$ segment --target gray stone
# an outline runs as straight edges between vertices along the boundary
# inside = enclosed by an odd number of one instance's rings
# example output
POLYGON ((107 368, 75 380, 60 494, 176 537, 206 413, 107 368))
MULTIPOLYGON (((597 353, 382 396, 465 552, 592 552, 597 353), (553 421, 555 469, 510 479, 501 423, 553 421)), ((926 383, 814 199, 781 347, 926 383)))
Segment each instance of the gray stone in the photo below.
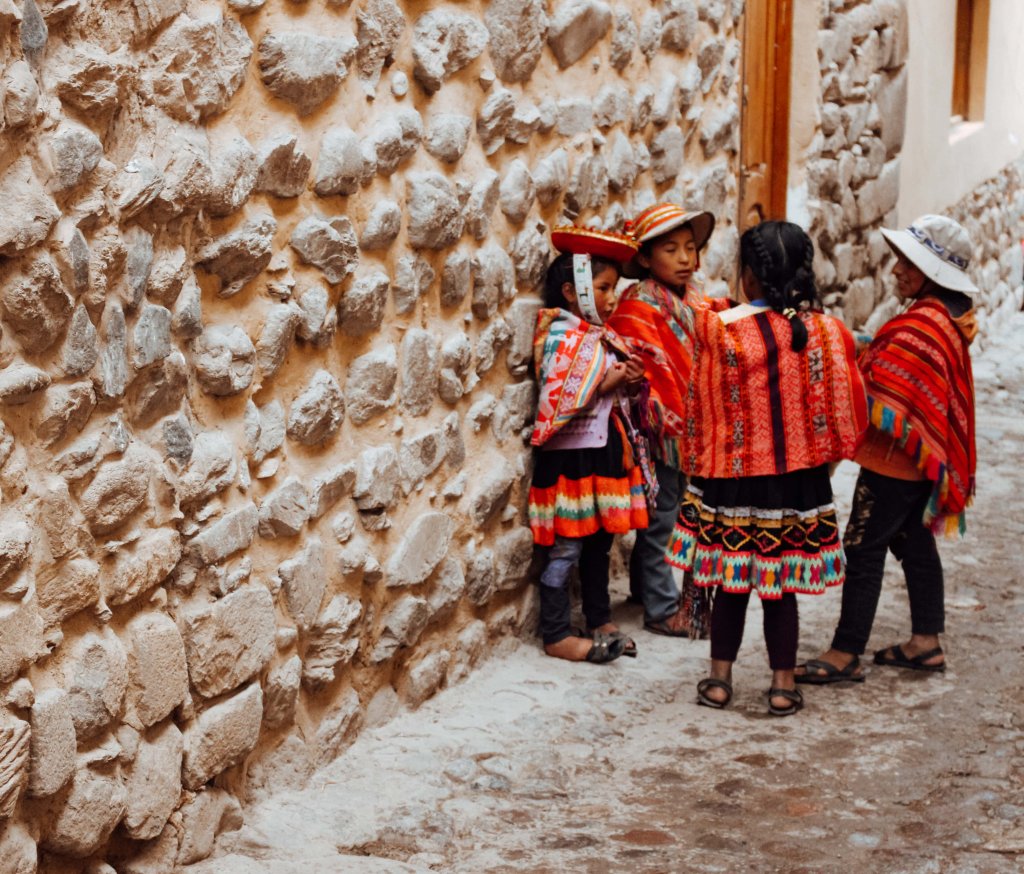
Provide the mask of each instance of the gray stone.
POLYGON ((384 67, 389 64, 405 27, 405 21, 402 10, 394 0, 365 0, 356 13, 357 72, 367 95, 373 95, 384 67))
POLYGON ((465 115, 450 113, 439 113, 431 117, 428 134, 424 144, 428 153, 446 163, 455 163, 461 158, 467 148, 472 119, 465 115))
POLYGON ((136 309, 142 300, 145 293, 154 254, 152 235, 141 227, 133 226, 125 230, 123 237, 126 255, 125 266, 125 274, 128 290, 125 306, 129 311, 136 309))
POLYGON ((184 642, 190 680, 193 688, 205 698, 211 698, 236 688, 260 672, 274 654, 275 623, 273 600, 268 590, 261 585, 251 584, 242 587, 211 604, 191 604, 179 613, 178 622, 184 642))
POLYGON ((496 172, 488 168, 480 173, 473 184, 463 210, 466 230, 479 242, 489 234, 491 217, 499 199, 501 188, 501 180, 496 172))
POLYGON ((183 737, 177 726, 170 721, 153 730, 141 740, 138 751, 128 770, 125 786, 127 793, 127 804, 123 824, 128 835, 137 840, 151 840, 159 836, 179 802, 181 793, 181 767, 183 755, 183 737))
POLYGON ((567 216, 574 218, 580 215, 584 210, 598 209, 606 202, 609 185, 607 167, 603 157, 597 153, 585 156, 575 164, 565 196, 564 209, 567 216))
POLYGON ((665 128, 657 133, 652 139, 650 145, 651 169, 652 178, 656 184, 663 184, 674 179, 682 172, 685 142, 682 130, 677 126, 673 125, 665 128))
POLYGON ((260 505, 259 524, 259 533, 261 537, 268 539, 291 536, 299 534, 309 517, 309 492, 298 477, 291 476, 277 489, 270 493, 260 505))
POLYGON ((91 130, 75 123, 66 121, 61 124, 50 138, 48 143, 52 157, 54 173, 52 184, 55 191, 66 192, 82 184, 86 176, 95 169, 103 155, 103 147, 101 141, 91 130))
POLYGON ((483 528, 507 503, 516 479, 515 471, 507 460, 503 458, 488 467, 480 478, 470 498, 469 505, 469 515, 476 528, 483 528))
POLYGON ((163 24, 172 19, 186 8, 185 0, 133 0, 132 4, 138 26, 143 33, 147 35, 151 34, 163 24))
POLYGON ((435 271, 425 259, 418 255, 407 255, 401 257, 397 262, 391 288, 396 313, 400 315, 406 314, 414 310, 417 300, 428 291, 436 277, 435 271))
POLYGON ((430 411, 436 392, 438 369, 437 345, 432 333, 420 329, 412 328, 406 332, 402 344, 402 366, 399 392, 403 410, 411 416, 422 416, 430 411))
POLYGON ((254 683, 233 696, 210 707, 189 723, 184 730, 184 752, 182 772, 183 782, 187 789, 198 790, 211 779, 229 767, 242 761, 255 747, 258 740, 262 713, 262 692, 259 684, 254 683))
POLYGON ((0 716, 0 822, 9 819, 14 812, 28 777, 29 771, 30 743, 30 727, 28 722, 15 718, 6 711, 0 716))
POLYGON ((408 242, 415 248, 442 249, 454 244, 462 234, 464 222, 459 202, 452 187, 447 178, 436 172, 414 172, 407 175, 407 193, 406 206, 408 213, 408 242))
POLYGON ((609 53, 609 60, 612 68, 621 72, 630 62, 638 40, 638 30, 631 13, 628 9, 617 9, 614 13, 612 38, 609 53))
POLYGON ((516 108, 515 99, 511 92, 506 89, 498 89, 488 96, 478 113, 476 127, 484 152, 488 156, 495 153, 504 144, 505 136, 516 108))
POLYGON ((451 539, 453 528, 452 520, 444 513, 428 512, 418 517, 409 528, 393 553, 386 567, 388 587, 401 587, 421 584, 426 580, 446 555, 451 539))
POLYGON ((395 402, 395 388, 397 380, 397 354, 394 344, 388 344, 382 348, 373 350, 355 359, 349 367, 346 379, 345 390, 349 417, 355 424, 363 424, 393 406, 395 402))
POLYGON ((681 53, 686 52, 695 36, 698 25, 698 13, 695 4, 690 0, 666 0, 661 5, 662 29, 661 46, 668 50, 681 53))
POLYGON ((541 57, 548 24, 545 0, 490 0, 485 11, 484 22, 490 34, 489 53, 498 75, 506 82, 523 82, 529 79, 541 57))
POLYGON ((332 438, 340 428, 344 415, 344 401, 340 388, 332 375, 323 369, 317 369, 308 385, 292 403, 289 413, 287 433, 290 438, 304 445, 316 446, 332 438))
POLYGON ((3 106, 7 127, 15 129, 31 122, 35 117, 38 105, 39 93, 38 85, 30 67, 24 60, 16 60, 7 67, 2 80, 5 92, 3 106))
POLYGON ((128 684, 126 697, 127 707, 125 721, 140 731, 162 721, 188 697, 189 679, 184 645, 176 624, 170 617, 162 613, 143 613, 132 619, 125 628, 128 642, 128 684))
POLYGON ((311 497, 310 501, 311 519, 318 519, 332 507, 342 496, 351 492, 355 484, 355 466, 350 461, 335 466, 313 478, 310 488, 311 497))
POLYGON ((151 200, 146 214, 157 222, 166 222, 181 215, 197 213, 211 195, 213 179, 205 130, 186 130, 172 134, 163 145, 163 160, 160 169, 165 183, 151 200))
POLYGON ((505 591, 517 588, 525 582, 530 572, 534 551, 533 535, 529 528, 518 527, 501 535, 497 540, 494 548, 498 581, 497 586, 498 590, 505 591))
POLYGON ((493 320, 479 335, 476 349, 476 374, 481 375, 490 370, 496 362, 499 352, 507 346, 511 339, 511 330, 504 319, 498 318, 493 320))
POLYGON ((577 62, 599 41, 604 37, 612 23, 612 15, 610 7, 600 0, 561 0, 551 21, 547 36, 548 44, 562 68, 566 68, 577 62))
POLYGON ((594 123, 604 131, 629 119, 630 112, 630 96, 628 90, 620 84, 614 83, 602 87, 595 97, 593 103, 594 123))
MULTIPOLYGON (((0 639, 4 640, 4 645, 0 650, 0 682, 6 683, 11 682, 27 667, 49 651, 43 645, 43 630, 42 617, 33 600, 25 599, 17 602, 0 602, 0 639)), ((0 776, 0 820, 4 817, 3 785, 6 781, 0 776)), ((0 773, 5 769, 0 764, 0 773)), ((0 753, 0 762, 4 758, 0 753)))
POLYGON ((629 191, 635 182, 638 172, 633 150, 628 138, 622 131, 616 131, 612 134, 608 150, 608 157, 607 161, 609 185, 612 190, 618 193, 629 191))
POLYGON ((195 122, 224 111, 235 93, 243 83, 253 48, 245 29, 233 18, 214 17, 195 20, 184 14, 177 17, 157 38, 148 52, 147 71, 147 90, 151 100, 171 116, 182 121, 195 122))
POLYGON ((44 406, 41 412, 36 431, 45 445, 49 446, 66 438, 71 430, 80 432, 87 423, 96 403, 96 397, 91 381, 70 384, 61 384, 47 392, 44 406))
POLYGON ((259 337, 255 345, 256 357, 263 378, 268 379, 276 374, 284 362, 302 317, 302 312, 296 304, 290 302, 286 304, 278 304, 269 309, 259 337))
POLYGON ((18 514, 8 513, 0 517, 2 524, 0 528, 0 583, 23 566, 29 556, 32 540, 31 531, 26 520, 18 514))
POLYGON ((524 298, 515 300, 509 309, 506 318, 512 333, 507 359, 508 368, 513 375, 522 376, 530 371, 533 359, 533 340, 535 329, 537 312, 541 304, 538 298, 524 298))
POLYGON ((212 216, 226 216, 240 209, 248 199, 255 187, 260 168, 260 160, 255 150, 244 137, 236 135, 222 144, 215 144, 211 150, 210 162, 211 178, 206 207, 212 216))
POLYGON ((353 38, 335 38, 313 34, 290 31, 283 33, 267 33, 259 43, 259 68, 264 85, 277 97, 293 104, 301 115, 308 115, 333 95, 348 71, 347 63, 352 62, 357 46, 353 38))
POLYGON ((282 132, 261 143, 257 153, 259 167, 254 190, 285 198, 298 197, 304 192, 312 163, 310 157, 298 147, 298 138, 294 133, 282 132))
POLYGON ((361 603, 344 595, 335 595, 310 627, 302 675, 302 683, 312 690, 319 690, 334 681, 336 668, 352 659, 359 645, 358 630, 356 623, 362 614, 361 603))
POLYGON ((219 397, 234 395, 251 386, 255 369, 255 348, 245 331, 237 325, 227 326, 210 326, 193 343, 193 364, 199 384, 209 394, 219 397))
POLYGON ((503 213, 514 224, 521 224, 529 213, 534 200, 534 188, 533 181, 528 168, 521 160, 517 159, 510 164, 500 185, 498 202, 503 213))
POLYGON ((414 488, 418 488, 440 465, 444 459, 444 437, 441 429, 435 429, 402 442, 399 453, 402 478, 401 486, 404 493, 409 494, 414 488))
POLYGON ((657 126, 661 127, 674 120, 678 110, 678 81, 674 75, 670 73, 662 76, 658 82, 651 104, 651 121, 657 126))
POLYGON ((542 284, 551 258, 551 252, 546 233, 546 226, 539 221, 522 231, 513 239, 510 249, 511 258, 514 264, 517 286, 521 289, 536 289, 542 284))
POLYGON ((569 164, 567 152, 563 149, 559 148, 538 162, 535 166, 532 174, 536 195, 541 205, 548 206, 566 189, 569 179, 569 164))
POLYGON ((417 708, 437 691, 441 687, 452 656, 446 649, 430 654, 417 662, 408 672, 404 689, 404 699, 411 708, 417 708))
POLYGON ((594 126, 593 103, 591 99, 578 97, 568 97, 558 101, 558 110, 556 126, 557 132, 566 138, 589 132, 594 126))
POLYGON ((48 40, 48 28, 39 8, 34 0, 25 0, 22 5, 19 33, 22 50, 26 56, 36 64, 40 61, 48 40))
POLYGON ((173 306, 184 286, 190 271, 187 262, 187 254, 182 246, 178 245, 161 253, 151 264, 145 284, 144 290, 147 298, 166 307, 173 306))
POLYGON ((76 641, 74 645, 68 690, 68 701, 78 741, 94 737, 108 727, 112 721, 121 714, 127 683, 127 659, 125 651, 117 636, 108 628, 102 633, 88 632, 76 641))
POLYGON ((736 144, 739 118, 739 109, 731 104, 716 111, 702 128, 700 138, 705 158, 710 158, 723 148, 732 153, 738 148, 736 144))
POLYGON ((371 143, 365 143, 353 130, 345 126, 337 126, 328 129, 321 142, 315 175, 314 190, 319 196, 350 195, 369 182, 376 170, 376 160, 371 143))
MULTIPOLYGON (((180 806, 180 843, 174 863, 176 867, 200 861, 212 855, 215 839, 222 833, 239 830, 244 822, 239 802, 225 790, 208 786, 180 806)), ((156 874, 156 871, 144 871, 137 874, 156 874)), ((156 870, 166 870, 166 863, 156 870)))
POLYGON ((362 336, 378 329, 382 323, 390 281, 386 273, 374 272, 357 278, 345 292, 339 302, 338 314, 341 331, 351 336, 362 336))
POLYGON ((465 297, 472 285, 472 260, 466 251, 456 251, 449 254, 445 260, 442 272, 440 299, 441 305, 448 308, 458 306, 465 297))
POLYGON ((197 257, 198 264, 221 280, 220 297, 230 297, 237 293, 269 264, 273 253, 273 238, 278 224, 270 214, 260 214, 248 220, 234 231, 213 240, 201 249, 197 257))
POLYGON ((518 104, 505 129, 505 136, 508 141, 526 145, 540 126, 541 120, 540 112, 537 106, 531 102, 525 101, 518 104))
POLYGON ((861 227, 866 227, 880 220, 897 206, 899 195, 899 157, 886 163, 878 178, 864 183, 856 193, 856 198, 858 222, 861 227))
POLYGON ((195 438, 189 463, 177 479, 177 497, 182 507, 189 508, 204 501, 228 487, 234 481, 237 474, 234 443, 220 430, 202 432, 195 438))
POLYGON ((263 724, 268 730, 276 730, 290 725, 294 720, 302 674, 302 661, 297 655, 292 657, 272 670, 267 677, 264 689, 265 694, 263 724))
POLYGON ((644 83, 635 90, 633 98, 633 109, 631 123, 631 130, 635 132, 643 130, 651 121, 654 97, 654 91, 650 84, 644 83))
POLYGON ((15 405, 28 402, 33 396, 44 390, 50 385, 51 379, 45 371, 29 365, 21 364, 14 364, 0 371, 0 404, 15 405))
POLYGON ((30 715, 31 736, 29 777, 27 787, 27 795, 31 797, 48 797, 60 790, 71 778, 74 772, 76 757, 76 736, 68 695, 61 689, 46 689, 36 696, 30 715))
POLYGON ((413 155, 423 138, 423 129, 422 120, 418 112, 413 109, 404 109, 395 111, 376 122, 370 132, 368 143, 375 157, 376 173, 388 177, 406 160, 413 155))
POLYGON ((721 38, 715 38, 707 41, 702 45, 698 53, 697 62, 702 74, 701 90, 705 95, 709 92, 719 71, 725 52, 725 40, 721 38))
POLYGON ((180 559, 182 552, 179 532, 170 527, 147 530, 131 547, 122 547, 118 552, 112 565, 107 568, 103 580, 103 590, 106 602, 113 607, 130 602, 165 581, 180 559))
POLYGON ((306 631, 312 624, 319 611, 326 587, 327 581, 323 557, 323 548, 319 539, 313 538, 308 541, 300 552, 280 565, 278 569, 288 610, 300 631, 306 631))
POLYGON ((60 797, 60 804, 55 807, 53 818, 49 821, 40 841, 42 847, 60 855, 81 858, 91 855, 102 847, 124 814, 127 803, 127 792, 120 779, 116 775, 107 775, 86 767, 79 767, 76 771, 69 791, 60 797))
POLYGON ((149 454, 136 446, 131 447, 121 460, 104 464, 88 487, 81 493, 80 504, 93 534, 107 534, 118 528, 143 506, 147 498, 149 486, 149 476, 152 464, 149 454))
POLYGON ((330 297, 328 291, 320 285, 314 285, 302 292, 297 300, 302 314, 296 330, 299 339, 320 346, 328 342, 336 328, 337 313, 330 305, 330 297))
POLYGON ((376 202, 372 207, 362 231, 359 242, 360 248, 367 250, 378 250, 388 248, 397 236, 401 227, 402 214, 399 205, 392 200, 383 199, 376 202))
POLYGON ((166 184, 163 175, 149 160, 133 157, 122 169, 115 183, 117 196, 116 204, 123 219, 132 218, 150 205, 161 192, 166 184))
POLYGON ((515 275, 514 266, 510 256, 504 249, 490 242, 480 249, 473 260, 473 286, 472 309, 474 315, 481 320, 489 320, 496 314, 499 304, 508 300, 515 294, 515 275))
POLYGON ((220 561, 238 551, 247 548, 255 538, 258 521, 258 511, 255 505, 251 502, 238 509, 227 514, 215 522, 202 528, 200 532, 189 542, 189 553, 202 565, 209 565, 220 561))
POLYGON ((384 510, 393 505, 396 499, 400 475, 400 468, 397 454, 392 446, 384 445, 367 448, 361 453, 357 462, 355 487, 353 491, 353 496, 359 509, 367 511, 384 510))
POLYGON ((906 125, 906 111, 908 95, 908 71, 904 68, 894 74, 884 77, 878 91, 876 102, 881 122, 880 136, 886 150, 886 156, 892 158, 899 154, 904 144, 906 125))
POLYGON ((496 590, 497 578, 494 553, 491 549, 485 548, 471 551, 467 555, 465 574, 466 584, 466 596, 471 603, 477 606, 483 606, 490 600, 496 590))
POLYGON ((352 743, 361 724, 362 712, 358 696, 353 689, 348 689, 335 709, 325 715, 316 733, 315 742, 317 753, 315 761, 316 766, 321 768, 327 765, 352 743))
POLYGON ((328 218, 310 215, 297 224, 288 243, 299 255, 303 262, 319 268, 329 283, 339 283, 353 272, 358 262, 358 247, 352 223, 345 215, 328 218))
MULTIPOLYGON (((0 290, 0 304, 7 324, 25 348, 36 354, 48 349, 60 338, 71 319, 73 304, 63 285, 59 271, 50 257, 43 252, 31 258, 15 273, 6 279, 0 290)), ((17 207, 8 200, 11 208, 17 207)))
POLYGON ((372 655, 373 662, 378 663, 391 657, 399 648, 413 646, 418 641, 430 618, 430 609, 425 599, 410 595, 405 595, 398 600, 385 615, 382 624, 382 634, 376 645, 372 655))
POLYGON ((442 614, 456 605, 466 591, 466 578, 461 562, 454 556, 448 555, 439 563, 428 601, 432 618, 442 614))
POLYGON ((0 827, 0 858, 4 858, 9 874, 36 874, 38 854, 36 842, 29 831, 27 826, 16 821, 8 820, 0 827))
POLYGON ((482 53, 488 43, 488 31, 474 16, 441 9, 428 12, 417 19, 414 28, 412 49, 414 62, 413 75, 428 93, 436 92, 446 79, 465 67, 482 53))
POLYGON ((201 290, 194 277, 189 275, 175 304, 172 328, 176 335, 186 340, 193 339, 201 334, 203 330, 201 290))
POLYGON ((164 358, 172 351, 170 335, 172 316, 170 311, 164 307, 146 303, 133 331, 132 352, 132 364, 139 369, 164 358))

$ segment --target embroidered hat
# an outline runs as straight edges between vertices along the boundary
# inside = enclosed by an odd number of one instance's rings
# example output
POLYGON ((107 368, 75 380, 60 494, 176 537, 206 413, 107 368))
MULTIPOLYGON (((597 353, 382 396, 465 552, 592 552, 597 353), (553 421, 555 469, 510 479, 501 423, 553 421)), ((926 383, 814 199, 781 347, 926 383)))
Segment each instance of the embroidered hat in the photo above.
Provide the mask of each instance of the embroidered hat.
POLYGON ((894 252, 905 257, 937 285, 950 290, 976 295, 980 291, 969 278, 967 270, 973 248, 972 242, 966 230, 957 222, 947 217, 935 215, 925 215, 918 218, 905 230, 882 229, 881 233, 894 252))
POLYGON ((677 204, 661 203, 650 207, 641 212, 633 221, 626 223, 626 232, 631 234, 639 245, 688 224, 692 229, 697 249, 702 249, 710 237, 715 225, 715 218, 711 213, 704 211, 687 211, 677 204))
POLYGON ((631 236, 615 232, 572 225, 554 227, 551 233, 552 244, 561 253, 584 254, 603 258, 624 264, 630 261, 638 251, 638 244, 631 236))

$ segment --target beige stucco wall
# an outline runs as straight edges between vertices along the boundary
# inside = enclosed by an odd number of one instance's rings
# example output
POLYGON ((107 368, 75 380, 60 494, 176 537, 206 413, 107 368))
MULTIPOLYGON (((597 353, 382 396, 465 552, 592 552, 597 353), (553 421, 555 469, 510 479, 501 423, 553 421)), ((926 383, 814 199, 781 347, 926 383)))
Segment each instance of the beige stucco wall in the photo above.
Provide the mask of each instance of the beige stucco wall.
POLYGON ((984 120, 953 126, 950 122, 950 98, 952 87, 956 0, 909 0, 910 40, 907 128, 900 184, 899 221, 906 224, 919 214, 943 210, 956 202, 1024 153, 1024 54, 1021 50, 1021 39, 1024 34, 1024 4, 1016 0, 990 0, 988 55, 984 120))

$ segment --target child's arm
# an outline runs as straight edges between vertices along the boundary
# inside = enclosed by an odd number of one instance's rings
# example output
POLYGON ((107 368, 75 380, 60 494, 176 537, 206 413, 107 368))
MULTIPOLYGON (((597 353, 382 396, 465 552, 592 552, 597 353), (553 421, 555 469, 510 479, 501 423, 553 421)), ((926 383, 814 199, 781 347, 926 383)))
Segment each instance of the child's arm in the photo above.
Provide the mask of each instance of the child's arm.
POLYGON ((624 362, 616 362, 609 367, 598 387, 598 394, 603 395, 614 391, 627 382, 627 371, 628 365, 624 362))

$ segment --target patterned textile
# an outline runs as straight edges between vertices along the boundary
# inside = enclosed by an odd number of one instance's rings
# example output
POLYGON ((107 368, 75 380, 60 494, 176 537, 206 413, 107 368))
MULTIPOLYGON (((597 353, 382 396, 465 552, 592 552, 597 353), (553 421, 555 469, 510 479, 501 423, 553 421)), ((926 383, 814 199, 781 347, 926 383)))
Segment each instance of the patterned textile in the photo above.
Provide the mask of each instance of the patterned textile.
POLYGON ((884 325, 859 361, 867 386, 870 422, 878 429, 894 437, 935 487, 923 520, 937 533, 963 533, 965 529, 965 510, 974 495, 976 465, 973 376, 969 352, 971 318, 954 319, 940 301, 926 297, 884 325))
POLYGON ((655 456, 666 464, 679 469, 681 442, 684 431, 685 394, 693 359, 692 327, 694 309, 728 306, 728 300, 703 300, 695 289, 688 289, 685 301, 654 280, 647 279, 628 287, 623 293, 614 313, 607 321, 608 327, 630 341, 633 349, 644 360, 645 374, 650 386, 650 398, 648 406, 649 425, 655 437, 653 449, 655 456))
POLYGON ((785 473, 853 457, 867 425, 864 385, 855 361, 853 336, 838 320, 821 313, 807 312, 798 315, 809 333, 806 349, 795 353, 791 348, 791 327, 786 317, 767 308, 727 323, 709 310, 696 310, 695 327, 696 354, 688 388, 683 446, 684 472, 703 477, 743 477, 785 473))
POLYGON ((845 562, 826 466, 779 476, 691 482, 684 497, 680 516, 666 552, 666 561, 692 574, 697 587, 721 586, 726 592, 741 593, 755 590, 762 599, 780 599, 784 593, 818 594, 845 581, 845 562))

